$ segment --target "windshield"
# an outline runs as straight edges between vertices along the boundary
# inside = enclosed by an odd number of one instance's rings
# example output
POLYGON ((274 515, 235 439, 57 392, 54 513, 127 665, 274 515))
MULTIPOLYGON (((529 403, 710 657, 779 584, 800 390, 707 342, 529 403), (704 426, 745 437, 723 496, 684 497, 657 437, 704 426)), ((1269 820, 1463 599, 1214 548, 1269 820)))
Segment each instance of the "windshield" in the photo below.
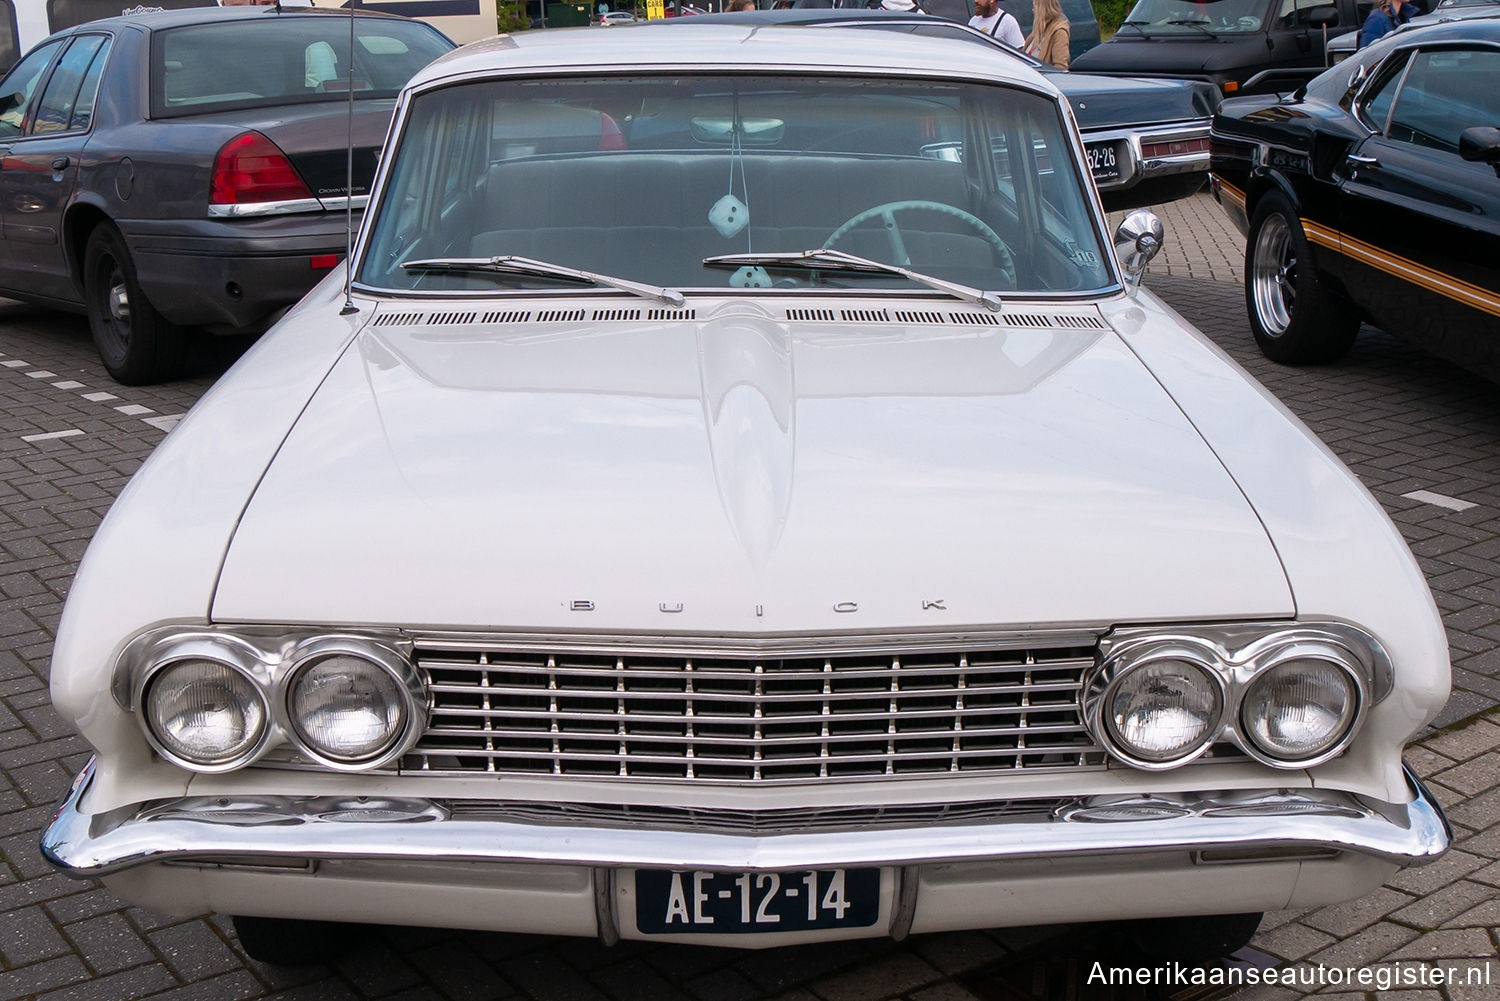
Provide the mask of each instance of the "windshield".
POLYGON ((558 288, 544 278, 468 268, 402 268, 412 261, 515 256, 669 288, 925 288, 921 283, 893 272, 706 266, 704 258, 831 248, 979 289, 1078 293, 1113 286, 1088 194, 1058 107, 1051 99, 1012 88, 968 83, 878 79, 707 75, 493 81, 459 84, 418 96, 412 101, 356 278, 367 287, 400 290, 474 290, 558 288))
MULTIPOLYGON (((1141 0, 1131 11, 1121 30, 1121 38, 1127 38, 1134 30, 1148 35, 1169 34, 1229 34, 1263 31, 1270 4, 1262 0, 1141 0)), ((1282 14, 1294 16, 1294 8, 1310 9, 1321 4, 1326 7, 1328 0, 1278 0, 1278 9, 1282 14)))
MULTIPOLYGON (((155 33, 152 46, 152 116, 167 117, 228 109, 346 99, 349 86, 349 24, 347 19, 328 16, 256 18, 178 27, 155 33)), ((357 18, 352 84, 359 98, 392 98, 419 69, 454 46, 431 26, 395 18, 357 18)))

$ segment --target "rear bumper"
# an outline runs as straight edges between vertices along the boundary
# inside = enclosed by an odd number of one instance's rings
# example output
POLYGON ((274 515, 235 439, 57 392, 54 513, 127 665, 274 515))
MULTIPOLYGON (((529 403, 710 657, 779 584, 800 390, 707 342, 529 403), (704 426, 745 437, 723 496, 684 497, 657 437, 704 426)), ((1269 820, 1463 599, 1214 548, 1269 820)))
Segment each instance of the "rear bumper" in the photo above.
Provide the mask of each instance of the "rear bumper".
MULTIPOLYGON (((120 227, 129 247, 143 291, 154 306, 169 322, 221 332, 258 332, 266 328, 279 311, 294 304, 329 272, 327 266, 314 266, 314 258, 343 258, 347 243, 344 213, 318 213, 225 219, 121 221, 120 227)), ((358 226, 360 216, 356 212, 353 225, 358 226)))
POLYGON ((1112 144, 1119 155, 1119 177, 1095 183, 1111 211, 1172 200, 1192 194, 1201 186, 1210 166, 1208 143, 1211 120, 1204 118, 1158 126, 1084 131, 1082 138, 1085 145, 1112 144))

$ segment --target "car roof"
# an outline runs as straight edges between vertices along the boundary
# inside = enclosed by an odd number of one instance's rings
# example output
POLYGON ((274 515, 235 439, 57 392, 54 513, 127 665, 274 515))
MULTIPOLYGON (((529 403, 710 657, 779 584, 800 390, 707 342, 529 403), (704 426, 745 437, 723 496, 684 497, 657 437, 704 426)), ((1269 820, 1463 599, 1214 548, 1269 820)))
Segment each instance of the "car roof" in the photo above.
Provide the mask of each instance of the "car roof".
MULTIPOLYGON (((56 33, 61 34, 104 27, 114 28, 128 26, 148 31, 157 31, 181 26, 258 18, 319 17, 348 17, 348 11, 307 7, 286 7, 241 5, 226 7, 207 6, 165 10, 153 10, 90 21, 56 33)), ((396 16, 372 11, 359 10, 357 16, 363 18, 396 16)))
POLYGON ((722 68, 738 71, 791 69, 798 71, 838 71, 977 79, 1021 84, 1049 93, 1055 88, 1021 60, 997 58, 994 49, 960 40, 875 31, 810 31, 794 26, 720 23, 684 23, 668 31, 639 25, 608 32, 585 29, 530 31, 477 41, 437 59, 414 77, 408 86, 412 89, 455 76, 528 70, 617 72, 632 70, 722 68))

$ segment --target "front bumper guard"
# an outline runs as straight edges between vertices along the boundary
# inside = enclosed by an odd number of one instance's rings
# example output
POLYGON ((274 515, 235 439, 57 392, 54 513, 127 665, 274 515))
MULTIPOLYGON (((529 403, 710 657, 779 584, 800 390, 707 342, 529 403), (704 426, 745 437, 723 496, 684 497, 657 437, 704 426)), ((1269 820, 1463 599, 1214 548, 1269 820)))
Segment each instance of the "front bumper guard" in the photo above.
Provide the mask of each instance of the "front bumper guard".
POLYGON ((195 797, 158 802, 92 815, 79 808, 93 773, 93 761, 77 776, 42 838, 43 856, 71 877, 89 878, 159 862, 315 865, 318 860, 570 864, 582 866, 769 871, 865 866, 894 866, 1151 853, 1191 853, 1195 862, 1254 861, 1356 853, 1412 867, 1437 859, 1451 842, 1451 831, 1437 803, 1409 771, 1412 801, 1395 805, 1334 791, 1281 789, 1196 796, 1107 796, 1076 799, 1045 813, 974 823, 908 825, 747 835, 714 830, 522 822, 499 811, 476 815, 430 799, 195 797))

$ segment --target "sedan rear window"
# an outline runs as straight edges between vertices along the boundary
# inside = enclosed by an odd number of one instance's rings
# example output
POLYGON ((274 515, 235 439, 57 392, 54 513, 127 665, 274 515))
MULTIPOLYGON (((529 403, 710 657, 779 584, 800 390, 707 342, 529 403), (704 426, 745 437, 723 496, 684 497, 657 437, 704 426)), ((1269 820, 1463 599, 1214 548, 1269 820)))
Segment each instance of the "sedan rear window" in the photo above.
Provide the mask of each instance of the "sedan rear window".
MULTIPOLYGON (((242 20, 186 26, 158 32, 152 44, 152 117, 168 117, 218 110, 343 99, 351 83, 348 22, 338 17, 281 17, 250 22, 242 20)), ((415 72, 454 46, 427 24, 390 19, 362 19, 357 22, 351 84, 359 97, 393 97, 415 72)))

